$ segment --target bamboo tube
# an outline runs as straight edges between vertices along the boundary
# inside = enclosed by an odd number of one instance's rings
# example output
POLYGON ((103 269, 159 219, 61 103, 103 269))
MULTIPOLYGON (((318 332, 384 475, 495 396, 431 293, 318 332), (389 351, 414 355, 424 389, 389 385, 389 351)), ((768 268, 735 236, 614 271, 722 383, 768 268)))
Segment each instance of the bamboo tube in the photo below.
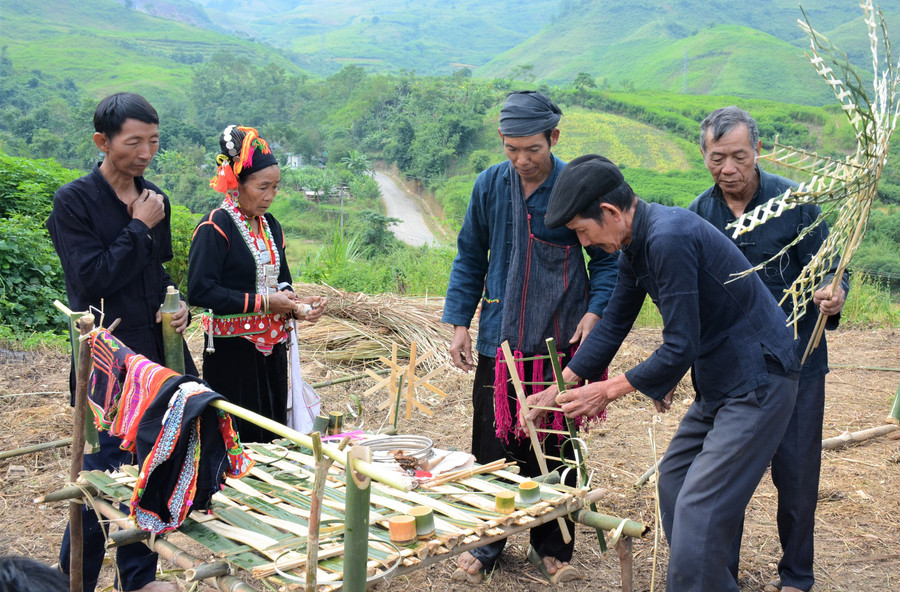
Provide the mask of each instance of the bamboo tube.
POLYGON ((539 484, 535 481, 530 480, 521 483, 518 485, 518 489, 521 502, 526 505, 532 505, 540 501, 541 501, 541 493, 539 484))
MULTIPOLYGON (((574 521, 596 529, 610 531, 616 530, 621 524, 623 519, 601 514, 594 511, 581 509, 576 511, 572 515, 573 522, 574 521)), ((641 538, 649 532, 650 526, 631 520, 626 520, 622 532, 625 536, 637 538, 641 538)))
POLYGON ((427 539, 435 534, 435 524, 433 511, 430 507, 424 506, 415 506, 409 510, 409 514, 415 518, 416 534, 418 539, 427 539))
POLYGON ((345 482, 346 507, 345 522, 343 589, 348 592, 364 592, 366 588, 369 526, 369 514, 371 483, 369 478, 355 472, 354 468, 357 461, 371 462, 371 448, 357 445, 349 451, 345 482))
POLYGON ((894 398, 893 406, 887 420, 890 423, 896 424, 900 424, 900 385, 898 385, 898 388, 894 398))
MULTIPOLYGON (((524 391, 514 363, 513 355, 509 346, 508 341, 504 341, 501 346, 520 406, 535 456, 542 474, 547 474, 549 471, 543 453, 542 447, 534 425, 528 418, 524 410, 527 409, 527 403, 524 391)), ((571 541, 571 535, 564 520, 561 516, 558 521, 564 543, 571 541)))
POLYGON ((34 503, 48 503, 81 498, 86 490, 92 496, 97 495, 97 489, 90 485, 79 483, 79 485, 68 486, 35 498, 34 503))
MULTIPOLYGON (((85 440, 84 424, 87 418, 88 376, 90 371, 91 355, 90 346, 86 343, 80 350, 76 374, 75 411, 73 435, 72 454, 69 476, 71 482, 75 483, 83 467, 85 440)), ((69 566, 71 592, 83 592, 83 557, 82 500, 70 502, 69 509, 70 538, 71 538, 69 566)), ((89 314, 81 317, 79 323, 81 336, 87 335, 93 330, 94 316, 89 314)))
POLYGON ((495 496, 495 508, 498 513, 505 514, 509 514, 515 511, 515 493, 511 491, 503 491, 497 493, 495 496))
POLYGON ((416 534, 415 517, 407 515, 392 516, 388 521, 389 527, 389 535, 390 541, 398 545, 406 545, 411 543, 416 540, 416 534))
POLYGON ((161 324, 163 339, 163 347, 165 359, 165 366, 179 374, 184 374, 185 370, 183 337, 172 325, 173 317, 180 309, 181 303, 178 290, 170 285, 167 289, 166 295, 160 311, 161 315, 161 324))
MULTIPOLYGON (((251 411, 224 400, 217 400, 210 403, 210 405, 253 423, 306 448, 312 448, 312 438, 308 435, 303 434, 251 411)), ((358 461, 356 467, 357 471, 376 481, 402 491, 410 491, 413 487, 412 483, 402 476, 378 469, 374 464, 358 461)), ((322 445, 322 453, 341 465, 346 466, 347 460, 347 452, 332 446, 322 445)))

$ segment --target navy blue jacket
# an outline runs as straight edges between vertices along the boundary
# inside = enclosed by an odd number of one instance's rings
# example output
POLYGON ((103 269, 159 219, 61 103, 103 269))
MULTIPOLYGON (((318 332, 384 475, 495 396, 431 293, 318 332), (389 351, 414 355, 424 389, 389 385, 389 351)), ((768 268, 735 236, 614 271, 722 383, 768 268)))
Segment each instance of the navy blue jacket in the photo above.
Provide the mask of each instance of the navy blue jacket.
MULTIPOLYGON (((822 214, 817 204, 803 204, 782 213, 779 217, 771 219, 751 231, 731 239, 753 266, 768 260, 778 253, 822 214)), ((828 226, 822 223, 796 245, 758 272, 766 286, 779 302, 784 293, 800 275, 802 270, 811 260, 828 236, 828 226)), ((727 205, 717 184, 694 199, 689 208, 731 238, 733 232, 725 227, 737 219, 727 205)), ((798 184, 786 178, 765 172, 757 167, 760 180, 759 187, 744 211, 749 212, 798 184)), ((808 356, 801 373, 801 379, 815 379, 828 373, 826 341, 823 336, 819 346, 808 356)), ((797 323, 797 337, 795 341, 798 357, 802 357, 816 324, 818 314, 814 307, 809 307, 797 323)), ((836 259, 830 273, 825 277, 823 285, 831 284, 840 260, 836 259)), ((827 318, 826 329, 835 329, 839 323, 840 314, 827 318)), ((789 297, 781 306, 787 315, 792 312, 793 302, 789 297)), ((841 284, 844 290, 849 292, 848 274, 844 274, 841 284)))
POLYGON ((631 242, 620 251, 618 282, 601 321, 591 332, 569 364, 569 368, 582 378, 598 380, 632 327, 648 294, 661 312, 663 323, 663 344, 647 359, 625 373, 629 383, 639 391, 657 400, 663 399, 693 365, 697 396, 707 405, 713 405, 725 398, 738 396, 769 383, 769 370, 791 376, 800 368, 795 356, 791 330, 785 326, 786 317, 756 273, 731 282, 733 275, 751 268, 746 259, 722 233, 698 216, 682 208, 662 206, 638 200, 634 212, 631 242))
MULTIPOLYGON (((517 174, 508 160, 492 166, 480 173, 475 182, 465 218, 458 237, 458 250, 450 274, 442 321, 455 325, 469 326, 480 301, 482 302, 476 349, 482 356, 495 357, 500 344, 503 298, 512 248, 511 200, 509 174, 517 174)), ((553 170, 543 184, 528 197, 526 204, 531 220, 532 231, 537 239, 554 244, 576 246, 580 243, 575 233, 567 228, 549 229, 543 223, 552 188, 565 163, 553 155, 553 170)), ((590 298, 584 310, 601 316, 616 282, 616 258, 597 248, 587 249, 590 260, 587 265, 590 283, 590 298)))

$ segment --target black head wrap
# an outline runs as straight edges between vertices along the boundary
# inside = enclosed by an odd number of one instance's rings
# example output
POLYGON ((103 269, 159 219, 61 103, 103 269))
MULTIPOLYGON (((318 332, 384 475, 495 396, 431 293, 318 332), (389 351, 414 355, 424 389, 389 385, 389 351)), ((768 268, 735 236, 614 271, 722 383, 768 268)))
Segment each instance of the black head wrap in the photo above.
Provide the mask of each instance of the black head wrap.
POLYGON ((564 167, 553 187, 545 217, 545 224, 549 229, 565 225, 582 212, 593 202, 615 190, 625 183, 624 177, 618 166, 608 159, 600 155, 590 154, 576 158, 564 167))
POLYGON ((516 137, 521 137, 534 135, 555 128, 562 114, 560 108, 542 93, 534 91, 517 91, 509 94, 505 103, 501 110, 500 121, 500 133, 505 136, 516 137))

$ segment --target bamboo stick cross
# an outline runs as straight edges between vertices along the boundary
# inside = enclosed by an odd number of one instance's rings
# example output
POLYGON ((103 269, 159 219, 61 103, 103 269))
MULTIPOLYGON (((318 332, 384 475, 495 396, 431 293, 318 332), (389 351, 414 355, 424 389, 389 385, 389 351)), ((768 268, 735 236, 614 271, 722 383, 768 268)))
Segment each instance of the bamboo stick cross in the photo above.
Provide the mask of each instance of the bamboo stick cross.
POLYGON ((399 362, 397 353, 398 347, 395 342, 392 346, 391 359, 380 357, 378 361, 390 368, 390 374, 384 378, 379 377, 375 372, 367 371, 371 377, 378 379, 377 384, 364 392, 362 396, 367 396, 383 389, 388 391, 389 397, 377 406, 379 410, 390 409, 389 422, 396 425, 399 412, 399 405, 401 401, 406 402, 405 413, 405 420, 411 419, 414 408, 419 410, 427 416, 433 416, 434 412, 427 406, 419 401, 416 394, 418 389, 425 389, 437 395, 443 399, 448 395, 429 381, 442 372, 448 367, 445 363, 427 373, 421 377, 416 375, 417 366, 435 354, 435 350, 430 350, 417 357, 417 345, 414 340, 410 345, 410 354, 409 363, 404 365, 399 362))

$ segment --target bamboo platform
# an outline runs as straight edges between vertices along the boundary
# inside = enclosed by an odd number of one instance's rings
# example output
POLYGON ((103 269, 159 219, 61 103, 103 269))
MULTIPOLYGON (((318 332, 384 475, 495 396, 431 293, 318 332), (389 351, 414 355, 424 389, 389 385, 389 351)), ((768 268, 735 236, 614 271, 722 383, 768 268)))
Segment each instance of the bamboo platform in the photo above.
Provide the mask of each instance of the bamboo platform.
MULTIPOLYGON (((79 481, 80 490, 71 488, 45 496, 45 501, 72 497, 82 497, 100 513, 121 527, 110 535, 109 546, 144 540, 167 558, 187 569, 184 576, 190 581, 208 578, 221 590, 232 592, 256 590, 306 590, 308 528, 316 462, 308 449, 297 446, 289 448, 273 444, 249 444, 245 447, 257 464, 244 479, 227 481, 223 489, 214 496, 210 513, 194 511, 177 531, 205 549, 204 553, 177 548, 168 538, 154 537, 133 527, 115 505, 129 502, 137 475, 137 467, 126 466, 116 473, 82 472, 79 481), (240 571, 253 580, 233 576, 240 571), (252 581, 252 587, 240 579, 252 581)), ((499 470, 429 487, 425 483, 406 493, 372 480, 371 487, 367 560, 367 582, 375 582, 411 572, 465 551, 570 514, 578 522, 610 530, 619 529, 623 536, 616 548, 621 563, 624 591, 631 590, 631 537, 644 535, 648 527, 637 522, 606 517, 584 509, 604 493, 541 483, 541 502, 524 506, 517 497, 515 511, 507 515, 495 511, 495 495, 502 491, 515 491, 524 478, 508 470, 499 470), (412 506, 429 506, 435 516, 435 534, 402 546, 390 542, 388 520, 394 516, 408 514, 412 506)), ((341 589, 344 569, 344 532, 345 470, 336 464, 329 469, 321 505, 316 590, 328 591, 341 589)))

